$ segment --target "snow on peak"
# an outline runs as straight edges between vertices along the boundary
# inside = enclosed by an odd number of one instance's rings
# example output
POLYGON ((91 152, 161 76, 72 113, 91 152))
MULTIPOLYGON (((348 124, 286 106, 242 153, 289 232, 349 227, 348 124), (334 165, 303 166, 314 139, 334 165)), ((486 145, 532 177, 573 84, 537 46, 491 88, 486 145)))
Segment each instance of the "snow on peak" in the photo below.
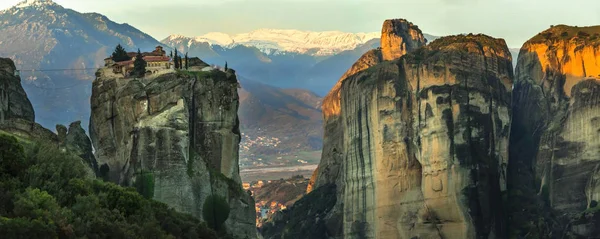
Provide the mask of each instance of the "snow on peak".
MULTIPOLYGON (((215 32, 208 33, 204 35, 192 38, 187 38, 197 42, 206 42, 210 44, 219 45, 226 47, 233 47, 237 45, 251 46, 259 49, 263 52, 269 54, 279 52, 310 53, 316 55, 332 55, 342 51, 354 49, 359 45, 363 44, 372 39, 379 38, 381 34, 377 32, 369 33, 349 33, 338 31, 327 31, 317 32, 288 29, 259 29, 250 32, 233 35, 223 33, 215 32)), ((171 40, 180 35, 174 35, 167 38, 171 40)))
POLYGON ((19 3, 14 7, 19 8, 24 8, 34 6, 42 6, 57 5, 51 0, 26 0, 19 3))

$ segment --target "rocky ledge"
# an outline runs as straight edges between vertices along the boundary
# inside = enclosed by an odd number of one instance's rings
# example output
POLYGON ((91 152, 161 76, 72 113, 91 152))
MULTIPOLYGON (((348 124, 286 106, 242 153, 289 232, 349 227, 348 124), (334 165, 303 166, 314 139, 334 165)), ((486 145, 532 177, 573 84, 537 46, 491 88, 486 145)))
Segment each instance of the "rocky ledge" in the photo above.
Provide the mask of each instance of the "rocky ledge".
POLYGON ((204 202, 209 195, 218 195, 226 198, 230 207, 231 213, 226 223, 227 231, 236 238, 256 238, 254 202, 250 195, 242 190, 239 173, 238 156, 240 137, 238 114, 238 83, 233 69, 226 72, 218 70, 207 71, 191 70, 167 73, 145 79, 113 78, 104 76, 101 70, 93 84, 91 103, 92 108, 90 128, 90 133, 98 162, 100 177, 122 185, 134 186, 146 196, 165 203, 177 210, 188 213, 201 219, 204 202))

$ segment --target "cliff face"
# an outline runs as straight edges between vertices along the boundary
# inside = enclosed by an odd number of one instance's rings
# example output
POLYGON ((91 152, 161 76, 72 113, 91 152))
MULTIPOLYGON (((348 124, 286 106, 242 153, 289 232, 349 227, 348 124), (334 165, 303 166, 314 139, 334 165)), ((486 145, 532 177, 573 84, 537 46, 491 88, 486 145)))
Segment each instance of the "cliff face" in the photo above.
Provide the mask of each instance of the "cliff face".
POLYGON ((600 198, 600 188, 598 183, 600 162, 598 151, 600 144, 598 120, 600 116, 600 83, 600 27, 588 27, 580 28, 561 25, 546 30, 525 43, 522 47, 517 66, 513 102, 514 113, 511 140, 510 175, 511 176, 509 202, 522 202, 513 208, 530 207, 537 202, 551 208, 551 214, 538 213, 547 209, 543 207, 534 208, 539 211, 530 210, 530 214, 520 213, 515 209, 512 216, 515 220, 514 233, 520 235, 533 231, 543 237, 551 233, 567 235, 574 237, 587 237, 599 234, 597 222, 595 226, 593 220, 581 220, 583 216, 589 218, 594 214, 587 214, 583 211, 594 211, 600 198), (519 221, 538 220, 543 218, 549 226, 532 228, 519 225, 519 221))
POLYGON ((382 32, 381 47, 367 52, 344 74, 324 99, 322 109, 324 116, 324 132, 323 155, 317 172, 317 176, 313 184, 318 187, 330 183, 339 183, 338 178, 340 164, 342 160, 344 150, 342 144, 342 134, 343 130, 339 116, 341 111, 341 86, 348 77, 386 60, 391 60, 397 58, 426 44, 426 40, 417 26, 404 19, 393 19, 384 21, 382 32))
MULTIPOLYGON (((374 50, 364 56, 334 88, 324 103, 325 125, 326 129, 323 161, 319 167, 312 191, 332 183, 337 185, 337 203, 326 219, 332 215, 341 215, 340 233, 335 231, 330 220, 325 222, 329 230, 327 236, 353 238, 504 238, 506 232, 505 217, 502 205, 502 195, 506 189, 506 173, 511 113, 510 105, 513 76, 511 55, 504 41, 481 35, 443 37, 420 49, 408 48, 401 57, 384 50, 374 50), (400 59, 382 62, 388 54, 400 59)), ((400 27, 408 32, 400 39, 422 39, 414 36, 412 27, 400 27)), ((385 22, 384 29, 397 29, 396 25, 385 22)), ((423 44, 406 44, 406 46, 417 46, 423 44)))
POLYGON ((256 238, 254 203, 252 198, 242 190, 239 173, 238 158, 240 136, 237 112, 239 104, 237 90, 238 84, 233 71, 225 72, 218 71, 204 72, 187 72, 163 74, 151 79, 116 79, 105 77, 101 71, 98 78, 94 81, 91 101, 92 109, 90 132, 95 149, 99 167, 99 176, 119 184, 135 186, 147 196, 166 203, 178 210, 202 218, 202 209, 206 197, 211 194, 221 195, 228 199, 231 210, 229 218, 226 222, 227 230, 237 238, 256 238))
POLYGON ((481 35, 468 35, 442 38, 419 50, 395 61, 382 63, 350 77, 342 84, 341 113, 344 131, 343 143, 346 153, 341 173, 344 179, 343 206, 343 237, 392 238, 411 238, 415 236, 430 238, 461 238, 502 237, 504 229, 500 195, 506 188, 505 174, 508 157, 508 139, 510 115, 510 94, 513 75, 510 54, 504 41, 481 35))
POLYGON ((19 77, 15 75, 16 68, 14 62, 7 58, 0 58, 0 107, 0 123, 3 123, 8 120, 13 119, 21 119, 34 122, 35 118, 33 108, 26 94, 21 85, 21 81, 19 77))
POLYGON ((22 86, 20 77, 15 75, 16 68, 14 63, 11 59, 5 58, 0 58, 0 130, 16 135, 32 139, 40 139, 55 142, 57 142, 57 136, 52 132, 35 123, 35 116, 33 108, 22 86))

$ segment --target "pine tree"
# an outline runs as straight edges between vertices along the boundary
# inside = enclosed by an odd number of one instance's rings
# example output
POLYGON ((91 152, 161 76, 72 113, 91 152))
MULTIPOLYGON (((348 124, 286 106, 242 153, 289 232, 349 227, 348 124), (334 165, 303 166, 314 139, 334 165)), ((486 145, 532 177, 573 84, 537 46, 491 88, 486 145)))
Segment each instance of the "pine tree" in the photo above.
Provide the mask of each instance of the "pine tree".
POLYGON ((225 71, 229 70, 228 69, 228 65, 226 61, 225 66, 225 71))
POLYGON ((173 51, 171 49, 170 53, 170 57, 172 60, 173 56, 173 51))
POLYGON ((138 52, 136 58, 134 62, 134 68, 132 74, 135 77, 142 77, 144 76, 146 71, 146 67, 147 63, 143 60, 143 55, 142 55, 140 50, 138 48, 138 52))
POLYGON ((183 66, 182 57, 179 57, 179 65, 180 69, 183 69, 183 66))
POLYGON ((129 56, 128 56, 126 51, 119 43, 112 54, 111 59, 112 57, 113 61, 118 62, 130 60, 129 56))
POLYGON ((175 52, 173 60, 174 61, 174 65, 175 69, 179 69, 179 60, 177 49, 175 49, 175 52))
POLYGON ((188 58, 189 60, 188 55, 188 54, 186 51, 185 58, 185 69, 187 70, 189 67, 188 58))

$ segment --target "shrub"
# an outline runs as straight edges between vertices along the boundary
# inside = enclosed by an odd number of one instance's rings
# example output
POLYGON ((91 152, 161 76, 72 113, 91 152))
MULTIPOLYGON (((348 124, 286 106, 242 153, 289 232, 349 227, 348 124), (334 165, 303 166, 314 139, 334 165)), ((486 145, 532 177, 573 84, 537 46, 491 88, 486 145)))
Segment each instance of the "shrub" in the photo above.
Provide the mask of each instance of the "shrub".
POLYGON ((230 211, 229 205, 225 198, 218 195, 211 195, 207 197, 205 202, 203 206, 203 219, 207 222, 208 226, 216 231, 220 231, 224 222, 226 221, 229 215, 230 211))
POLYGON ((136 188, 138 192, 146 198, 148 199, 152 199, 154 195, 154 187, 155 183, 154 178, 154 174, 151 172, 142 170, 142 171, 137 177, 135 183, 136 188))
MULTIPOLYGON (((35 144, 22 147, 14 137, 0 135, 0 179, 0 238, 169 238, 202 238, 209 239, 218 238, 216 233, 197 219, 189 215, 177 212, 162 203, 145 198, 137 192, 135 188, 127 188, 86 177, 84 162, 80 158, 63 152, 53 145, 35 144)), ((141 174, 140 181, 153 184, 151 174, 141 174)), ((220 220, 223 215, 213 218, 220 220)))

